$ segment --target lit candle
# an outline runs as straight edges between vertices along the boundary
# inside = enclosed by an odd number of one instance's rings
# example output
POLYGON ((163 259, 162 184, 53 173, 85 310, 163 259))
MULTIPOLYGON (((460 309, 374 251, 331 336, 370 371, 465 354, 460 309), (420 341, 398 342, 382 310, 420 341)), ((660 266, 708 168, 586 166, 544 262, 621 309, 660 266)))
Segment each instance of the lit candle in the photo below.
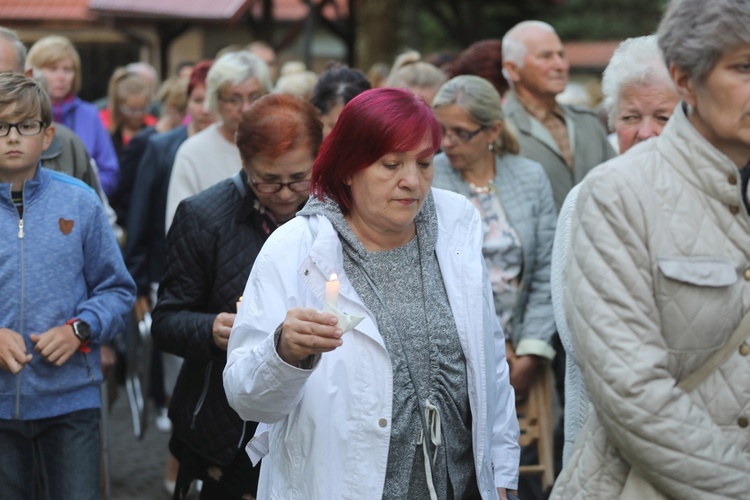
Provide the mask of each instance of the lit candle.
POLYGON ((330 280, 326 282, 325 289, 325 303, 336 309, 338 305, 339 291, 340 284, 339 282, 336 273, 330 275, 330 280))
POLYGON ((236 304, 236 312, 238 312, 242 299, 242 296, 240 296, 237 301, 236 304))

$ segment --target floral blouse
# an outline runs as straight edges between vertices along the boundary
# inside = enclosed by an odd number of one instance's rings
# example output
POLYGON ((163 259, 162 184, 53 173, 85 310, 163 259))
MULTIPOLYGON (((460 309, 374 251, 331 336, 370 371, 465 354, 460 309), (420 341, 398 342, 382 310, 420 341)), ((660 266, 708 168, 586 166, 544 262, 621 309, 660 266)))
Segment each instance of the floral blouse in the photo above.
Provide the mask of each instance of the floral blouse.
POLYGON ((511 331, 513 315, 519 289, 523 260, 521 241, 516 231, 509 223, 496 189, 490 184, 489 189, 470 189, 469 199, 479 211, 483 222, 484 239, 483 248, 483 253, 493 289, 494 300, 498 319, 507 336, 511 331))

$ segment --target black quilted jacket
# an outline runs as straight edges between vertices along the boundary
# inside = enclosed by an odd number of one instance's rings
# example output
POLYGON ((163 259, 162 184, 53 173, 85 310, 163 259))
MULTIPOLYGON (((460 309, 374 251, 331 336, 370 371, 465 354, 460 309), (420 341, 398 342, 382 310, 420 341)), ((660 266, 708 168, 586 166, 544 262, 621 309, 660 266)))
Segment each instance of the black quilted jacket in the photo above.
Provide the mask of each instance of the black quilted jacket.
POLYGON ((252 436, 257 424, 250 422, 244 423, 228 404, 223 388, 222 373, 226 363, 226 352, 216 347, 212 340, 212 325, 219 312, 236 312, 236 302, 244 290, 250 271, 261 248, 270 233, 276 226, 272 220, 254 207, 256 200, 251 190, 244 190, 246 177, 243 171, 240 177, 226 180, 180 203, 167 237, 166 272, 160 284, 158 301, 153 312, 152 336, 159 348, 184 358, 168 413, 177 437, 198 454, 221 465, 229 464, 252 436))

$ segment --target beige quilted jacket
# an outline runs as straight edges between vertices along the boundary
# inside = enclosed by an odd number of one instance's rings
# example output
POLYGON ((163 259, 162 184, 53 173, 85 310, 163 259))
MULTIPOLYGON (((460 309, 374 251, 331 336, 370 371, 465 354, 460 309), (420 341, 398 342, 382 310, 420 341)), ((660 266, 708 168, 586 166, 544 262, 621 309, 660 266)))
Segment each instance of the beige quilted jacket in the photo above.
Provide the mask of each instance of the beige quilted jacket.
POLYGON ((674 499, 750 498, 750 388, 750 347, 746 343, 690 395, 675 387, 678 381, 691 373, 728 338, 750 307, 750 218, 742 202, 738 168, 694 130, 679 105, 662 135, 593 170, 583 183, 576 207, 571 250, 568 255, 565 306, 577 355, 595 411, 591 412, 570 459, 555 486, 552 499, 618 499, 631 464, 660 491, 674 499))

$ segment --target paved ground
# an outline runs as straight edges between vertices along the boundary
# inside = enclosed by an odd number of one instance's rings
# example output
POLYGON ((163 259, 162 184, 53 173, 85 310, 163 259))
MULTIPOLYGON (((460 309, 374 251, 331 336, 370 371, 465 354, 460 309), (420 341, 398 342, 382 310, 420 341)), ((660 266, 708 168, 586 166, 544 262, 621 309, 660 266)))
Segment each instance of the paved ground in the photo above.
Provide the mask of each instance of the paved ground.
POLYGON ((148 426, 142 439, 138 440, 134 435, 130 412, 124 387, 121 386, 109 417, 110 461, 110 477, 111 493, 110 500, 167 500, 171 498, 165 491, 163 482, 169 434, 161 432, 154 427, 154 412, 150 410, 148 426))

